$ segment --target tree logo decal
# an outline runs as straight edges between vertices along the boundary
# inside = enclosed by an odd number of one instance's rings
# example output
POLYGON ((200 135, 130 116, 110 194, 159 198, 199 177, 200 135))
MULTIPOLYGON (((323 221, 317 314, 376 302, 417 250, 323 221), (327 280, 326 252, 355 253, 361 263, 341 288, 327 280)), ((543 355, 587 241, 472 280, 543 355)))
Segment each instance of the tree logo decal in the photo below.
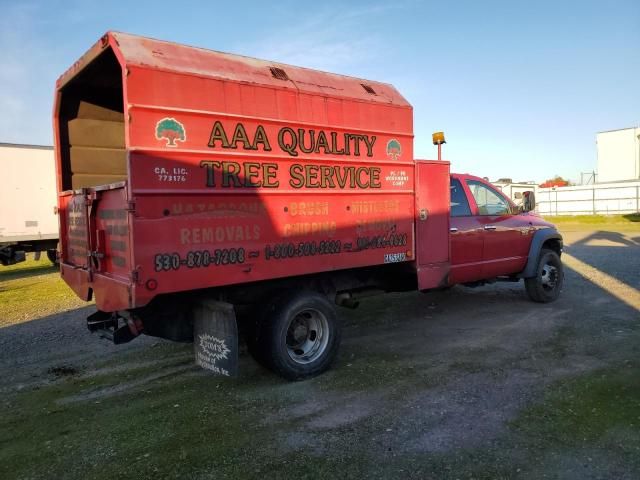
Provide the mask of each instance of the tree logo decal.
POLYGON ((394 161, 398 159, 401 155, 402 148, 399 141, 395 139, 392 139, 388 141, 386 148, 386 153, 389 158, 394 161))
POLYGON ((183 125, 174 118, 164 118, 157 123, 155 131, 155 135, 158 140, 166 139, 166 147, 177 147, 176 141, 180 141, 184 142, 186 139, 186 132, 183 125))

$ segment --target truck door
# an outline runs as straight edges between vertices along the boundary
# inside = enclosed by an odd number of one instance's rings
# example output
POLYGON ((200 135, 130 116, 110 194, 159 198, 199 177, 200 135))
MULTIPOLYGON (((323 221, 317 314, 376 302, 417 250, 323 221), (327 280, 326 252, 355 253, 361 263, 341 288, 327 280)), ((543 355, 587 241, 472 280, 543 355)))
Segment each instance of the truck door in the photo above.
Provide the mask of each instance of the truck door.
POLYGON ((477 207, 477 219, 484 234, 483 259, 483 273, 482 278, 489 278, 507 275, 521 271, 526 261, 529 243, 528 228, 524 227, 509 201, 495 189, 487 184, 477 180, 467 179, 467 186, 477 207))
POLYGON ((418 278, 418 289, 423 290, 448 285, 449 265, 449 163, 442 161, 416 161, 415 189, 416 203, 415 225, 416 231, 416 243, 415 247, 418 278))
POLYGON ((472 212, 467 195, 459 179, 452 177, 450 181, 451 216, 450 236, 451 248, 451 270, 449 281, 453 284, 476 281, 483 278, 483 247, 484 235, 483 226, 479 217, 472 212))

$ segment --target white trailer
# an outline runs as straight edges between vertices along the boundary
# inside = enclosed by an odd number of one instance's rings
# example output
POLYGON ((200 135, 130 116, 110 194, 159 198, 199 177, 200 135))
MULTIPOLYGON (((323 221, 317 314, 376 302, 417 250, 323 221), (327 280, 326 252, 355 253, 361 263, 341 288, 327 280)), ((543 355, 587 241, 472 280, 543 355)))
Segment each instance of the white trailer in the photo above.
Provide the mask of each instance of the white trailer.
POLYGON ((522 203, 523 193, 530 191, 536 193, 539 187, 533 182, 512 182, 511 179, 501 179, 491 183, 502 191, 507 196, 518 205, 522 203))
POLYGON ((0 190, 0 263, 5 266, 25 260, 25 252, 47 252, 49 259, 55 262, 58 239, 58 219, 55 213, 56 197, 55 165, 53 147, 45 146, 0 143, 0 167, 2 174, 2 186, 0 190))

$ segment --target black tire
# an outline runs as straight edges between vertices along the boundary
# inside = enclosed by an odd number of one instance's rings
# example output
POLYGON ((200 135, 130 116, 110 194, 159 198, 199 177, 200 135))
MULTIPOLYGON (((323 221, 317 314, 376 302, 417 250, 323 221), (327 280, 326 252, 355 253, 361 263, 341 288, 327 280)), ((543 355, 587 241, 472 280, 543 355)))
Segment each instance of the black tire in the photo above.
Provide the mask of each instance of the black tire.
POLYGON ((535 277, 525 278, 525 285, 526 291, 530 299, 536 302, 543 303, 547 303, 555 301, 559 296, 563 285, 564 277, 563 265, 559 256, 555 251, 543 248, 540 253, 536 269, 536 273, 535 277))
POLYGON ((316 376, 326 371, 336 356, 341 338, 341 326, 332 303, 324 296, 315 292, 301 292, 294 296, 275 301, 267 309, 255 332, 255 341, 249 348, 253 356, 262 364, 287 380, 301 380, 316 376))
POLYGON ((47 257, 51 263, 55 266, 59 266, 59 261, 58 254, 56 249, 49 249, 46 251, 47 257))

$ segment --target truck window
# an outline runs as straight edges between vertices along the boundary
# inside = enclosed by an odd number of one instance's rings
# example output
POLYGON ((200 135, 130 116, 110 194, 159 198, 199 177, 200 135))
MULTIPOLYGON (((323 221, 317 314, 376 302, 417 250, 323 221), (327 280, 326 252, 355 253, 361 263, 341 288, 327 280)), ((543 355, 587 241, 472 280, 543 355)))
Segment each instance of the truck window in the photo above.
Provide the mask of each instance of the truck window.
POLYGON ((466 195, 459 180, 452 178, 450 182, 450 195, 451 215, 452 217, 465 216, 470 216, 471 212, 466 195))
POLYGON ((480 182, 472 180, 468 180, 467 183, 477 205, 479 215, 507 215, 511 214, 510 204, 499 194, 494 190, 480 182))

